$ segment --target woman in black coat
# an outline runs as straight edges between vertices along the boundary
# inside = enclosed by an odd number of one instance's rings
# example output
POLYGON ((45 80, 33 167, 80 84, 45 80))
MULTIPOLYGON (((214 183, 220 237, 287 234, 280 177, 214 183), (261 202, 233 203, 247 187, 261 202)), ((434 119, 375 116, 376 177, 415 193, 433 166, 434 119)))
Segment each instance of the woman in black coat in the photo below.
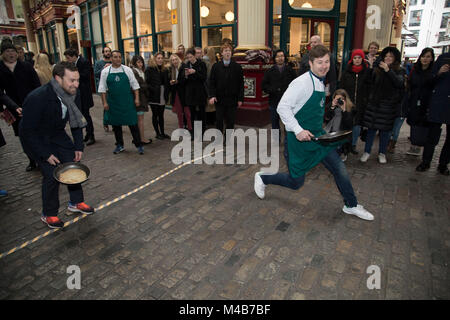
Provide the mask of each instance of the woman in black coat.
POLYGON ((207 68, 204 62, 195 58, 195 49, 192 48, 187 50, 186 55, 186 62, 183 63, 178 78, 178 82, 184 89, 184 104, 190 108, 192 125, 194 129, 194 121, 202 121, 202 128, 204 128, 206 123, 205 122, 206 117, 205 108, 207 100, 206 82, 207 78, 207 68))
POLYGON ((400 67, 401 57, 399 50, 394 47, 387 47, 382 52, 380 56, 380 62, 375 66, 370 80, 369 99, 363 118, 362 125, 368 128, 365 151, 360 160, 365 163, 368 160, 377 131, 380 131, 380 139, 378 160, 382 164, 387 163, 386 156, 387 148, 396 117, 399 115, 401 101, 404 95, 404 84, 405 74, 404 70, 400 67))
POLYGON ((166 135, 164 129, 164 112, 169 93, 168 86, 168 74, 164 64, 164 55, 161 53, 156 53, 150 60, 148 66, 145 71, 145 79, 147 83, 149 101, 152 112, 152 123, 156 134, 156 138, 161 140, 164 139, 170 139, 170 136, 166 135))
POLYGON ((371 74, 371 70, 368 64, 365 60, 365 56, 364 51, 360 49, 356 49, 352 53, 351 59, 348 64, 347 68, 342 75, 340 83, 340 88, 345 90, 348 94, 351 100, 355 106, 354 111, 355 113, 353 130, 352 145, 351 152, 354 154, 359 154, 356 150, 356 146, 361 130, 361 126, 364 114, 367 104, 367 100, 369 88, 369 81, 371 74))

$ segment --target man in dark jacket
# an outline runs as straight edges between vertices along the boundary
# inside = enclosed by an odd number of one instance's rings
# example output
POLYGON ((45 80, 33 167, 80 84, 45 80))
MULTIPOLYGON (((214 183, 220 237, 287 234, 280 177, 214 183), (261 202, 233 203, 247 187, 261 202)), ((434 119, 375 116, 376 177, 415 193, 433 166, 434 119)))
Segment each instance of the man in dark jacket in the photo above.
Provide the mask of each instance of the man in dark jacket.
POLYGON ((274 60, 276 64, 270 69, 265 72, 264 77, 262 83, 262 87, 263 91, 269 94, 269 107, 271 112, 272 120, 272 129, 280 129, 280 119, 278 114, 276 110, 279 102, 287 89, 290 83, 297 77, 295 72, 290 65, 286 63, 286 59, 285 54, 283 50, 277 50, 274 55, 274 60))
MULTIPOLYGON (((61 228, 65 225, 57 216, 59 208, 59 183, 53 178, 53 172, 57 164, 69 162, 79 162, 83 154, 83 141, 82 128, 86 123, 78 109, 81 103, 78 87, 79 83, 79 74, 76 67, 72 63, 66 62, 60 62, 53 68, 53 79, 47 84, 33 91, 25 101, 23 111, 23 119, 20 125, 20 135, 25 149, 39 165, 43 176, 42 189, 43 212, 41 220, 51 228, 61 228), (66 134, 65 127, 69 120, 74 141, 66 134)), ((91 215, 95 210, 84 203, 83 191, 81 185, 68 185, 70 196, 68 211, 86 213, 91 215)))
POLYGON ((428 170, 433 157, 434 151, 436 146, 439 142, 442 124, 446 124, 446 131, 447 129, 446 139, 440 155, 438 170, 441 174, 448 176, 450 173, 447 166, 450 161, 450 132, 449 128, 450 122, 450 53, 445 53, 438 58, 433 67, 433 73, 435 76, 435 86, 431 97, 430 110, 428 118, 430 125, 427 141, 424 147, 422 163, 415 169, 422 172, 428 170))
POLYGON ((87 146, 91 145, 95 143, 94 128, 92 119, 90 115, 90 110, 94 105, 92 94, 91 83, 92 67, 89 61, 78 54, 78 50, 70 48, 72 49, 67 49, 64 53, 66 60, 72 63, 74 63, 77 68, 80 75, 80 81, 79 88, 81 96, 81 111, 87 122, 86 133, 84 140, 87 146))
POLYGON ((232 48, 230 44, 226 44, 221 47, 222 61, 219 62, 213 65, 209 80, 209 104, 216 104, 216 128, 222 132, 223 132, 223 121, 226 120, 226 129, 234 129, 237 108, 241 106, 244 100, 244 77, 242 67, 231 59, 232 53, 232 48))
MULTIPOLYGON (((10 42, 3 41, 1 47, 1 54, 3 59, 0 63, 0 90, 5 92, 19 107, 22 107, 25 99, 29 93, 40 86, 39 77, 31 64, 18 60, 18 55, 16 47, 10 42)), ((15 135, 18 136, 18 130, 21 119, 20 115, 14 110, 11 111, 16 120, 12 125, 15 135)), ((30 171, 36 168, 36 164, 28 155, 29 161, 29 165, 27 166, 26 171, 30 171)))

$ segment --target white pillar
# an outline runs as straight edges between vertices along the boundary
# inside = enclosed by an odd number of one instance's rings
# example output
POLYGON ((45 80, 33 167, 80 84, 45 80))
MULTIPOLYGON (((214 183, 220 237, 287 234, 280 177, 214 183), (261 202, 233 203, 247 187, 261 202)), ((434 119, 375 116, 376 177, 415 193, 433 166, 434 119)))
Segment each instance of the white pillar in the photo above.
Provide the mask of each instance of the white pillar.
POLYGON ((119 36, 117 32, 117 24, 115 23, 120 23, 120 21, 116 22, 116 18, 115 1, 113 0, 108 0, 108 6, 109 18, 110 26, 111 30, 110 30, 112 37, 111 49, 114 50, 118 50, 119 48, 119 44, 118 42, 119 36))
POLYGON ((193 46, 193 19, 192 12, 193 8, 192 5, 192 1, 180 0, 172 0, 172 8, 177 10, 178 23, 172 26, 172 38, 174 53, 179 44, 183 44, 187 48, 193 46))
POLYGON ((266 1, 258 0, 238 0, 238 48, 259 49, 266 48, 266 1))
POLYGON ((56 25, 56 29, 57 41, 55 44, 59 49, 59 55, 60 61, 61 61, 65 60, 64 53, 64 52, 66 49, 65 39, 64 34, 64 30, 63 23, 61 22, 57 22, 56 25))

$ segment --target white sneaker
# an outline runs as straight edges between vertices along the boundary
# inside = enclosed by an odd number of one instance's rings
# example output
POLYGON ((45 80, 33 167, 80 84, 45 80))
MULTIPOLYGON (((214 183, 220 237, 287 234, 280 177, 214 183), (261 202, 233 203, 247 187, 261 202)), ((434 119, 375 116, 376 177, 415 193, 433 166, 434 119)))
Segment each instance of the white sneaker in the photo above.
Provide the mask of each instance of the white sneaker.
POLYGON ((260 199, 264 199, 265 195, 265 190, 266 186, 263 182, 260 176, 262 172, 258 172, 255 174, 254 185, 254 190, 256 194, 260 199))
POLYGON ((379 163, 382 164, 386 164, 387 162, 386 155, 381 153, 378 156, 379 163))
POLYGON ((368 160, 370 156, 370 154, 365 152, 364 153, 360 159, 361 162, 366 163, 368 160))
POLYGON ((343 207, 343 212, 347 214, 354 215, 364 220, 373 221, 375 217, 362 206, 361 205, 357 205, 357 207, 350 208, 346 206, 343 207))

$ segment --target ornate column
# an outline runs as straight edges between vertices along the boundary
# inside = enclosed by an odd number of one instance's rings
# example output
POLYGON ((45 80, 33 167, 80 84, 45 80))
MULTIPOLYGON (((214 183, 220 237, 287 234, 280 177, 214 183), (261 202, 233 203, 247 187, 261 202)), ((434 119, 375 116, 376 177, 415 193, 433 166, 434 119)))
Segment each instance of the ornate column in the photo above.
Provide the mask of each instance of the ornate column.
POLYGON ((172 9, 177 11, 177 24, 172 25, 172 40, 174 53, 179 44, 183 44, 187 48, 193 46, 193 24, 192 9, 193 11, 192 1, 180 0, 171 0, 172 9))
POLYGON ((108 6, 109 18, 110 26, 111 30, 110 30, 112 37, 112 42, 111 46, 112 50, 116 50, 119 49, 119 44, 118 42, 119 36, 117 32, 117 23, 120 23, 120 21, 116 21, 116 14, 115 1, 113 0, 108 0, 108 6))
POLYGON ((33 31, 33 26, 30 19, 29 14, 30 11, 29 0, 21 0, 24 15, 24 19, 26 30, 27 39, 29 51, 31 51, 35 53, 37 52, 37 45, 33 31))
POLYGON ((63 22, 59 21, 57 21, 55 27, 56 25, 56 29, 57 41, 56 45, 59 49, 59 55, 60 61, 65 61, 64 52, 67 48, 66 47, 64 32, 64 29, 63 22))

